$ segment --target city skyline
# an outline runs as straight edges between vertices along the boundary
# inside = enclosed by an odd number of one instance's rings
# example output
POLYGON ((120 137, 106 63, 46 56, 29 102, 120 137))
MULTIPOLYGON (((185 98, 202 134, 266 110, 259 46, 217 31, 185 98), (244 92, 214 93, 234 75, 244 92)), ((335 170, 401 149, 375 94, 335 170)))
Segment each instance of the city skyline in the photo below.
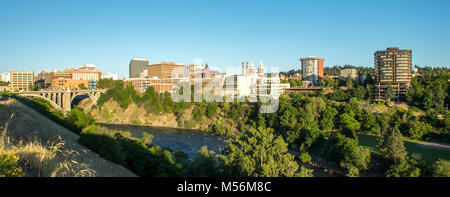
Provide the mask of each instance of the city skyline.
POLYGON ((155 2, 133 1, 133 3, 113 1, 81 1, 74 3, 63 1, 23 1, 5 2, 0 9, 0 25, 6 29, 0 33, 0 73, 18 70, 49 71, 53 69, 59 70, 84 64, 94 64, 104 72, 118 73, 120 78, 128 76, 128 69, 131 58, 147 58, 150 63, 165 61, 192 64, 198 57, 213 67, 240 67, 241 62, 263 60, 266 67, 279 67, 280 72, 302 68, 298 58, 312 56, 324 57, 324 67, 348 64, 358 66, 374 67, 373 58, 375 51, 390 47, 408 48, 413 50, 413 65, 443 66, 448 67, 450 59, 445 52, 450 39, 446 35, 450 27, 444 23, 450 19, 450 14, 443 10, 450 5, 449 1, 409 1, 399 0, 392 2, 381 1, 373 2, 343 1, 301 1, 297 2, 285 1, 274 3, 267 1, 243 1, 222 2, 192 1, 188 3, 183 1, 155 2), (383 12, 377 13, 381 8, 383 12))

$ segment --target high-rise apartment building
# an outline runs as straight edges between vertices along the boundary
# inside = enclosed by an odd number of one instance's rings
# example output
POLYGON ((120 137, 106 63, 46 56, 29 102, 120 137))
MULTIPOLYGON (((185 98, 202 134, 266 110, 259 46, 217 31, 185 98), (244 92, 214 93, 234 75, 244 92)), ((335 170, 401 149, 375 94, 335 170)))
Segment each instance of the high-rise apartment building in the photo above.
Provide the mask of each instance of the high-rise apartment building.
POLYGON ((387 48, 387 50, 377 51, 374 54, 374 61, 376 72, 376 83, 374 91, 375 100, 380 100, 393 99, 398 101, 401 100, 405 100, 406 91, 411 87, 411 77, 412 54, 412 50, 408 49, 391 48, 387 48))
POLYGON ((135 58, 136 59, 132 59, 129 66, 129 78, 138 78, 140 77, 140 73, 144 71, 149 66, 149 62, 148 60, 135 58))
POLYGON ((11 71, 10 74, 10 84, 12 91, 31 91, 34 84, 34 72, 30 71, 31 72, 26 72, 20 71, 22 72, 15 71, 11 71))
POLYGON ((314 83, 317 87, 320 83, 321 79, 325 78, 324 77, 324 71, 323 66, 324 60, 323 58, 315 57, 309 57, 305 58, 300 58, 302 70, 302 79, 305 81, 310 81, 314 83))

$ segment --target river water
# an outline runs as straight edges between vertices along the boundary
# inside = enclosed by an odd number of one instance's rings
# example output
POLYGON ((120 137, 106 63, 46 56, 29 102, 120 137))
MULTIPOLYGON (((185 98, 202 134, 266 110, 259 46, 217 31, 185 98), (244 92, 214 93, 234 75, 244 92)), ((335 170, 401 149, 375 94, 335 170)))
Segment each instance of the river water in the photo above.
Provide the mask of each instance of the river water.
POLYGON ((198 150, 203 146, 207 146, 208 150, 212 150, 216 153, 220 153, 227 147, 227 143, 224 141, 228 138, 221 136, 202 132, 195 130, 182 129, 159 127, 147 126, 123 125, 101 124, 100 125, 110 130, 130 131, 133 137, 142 137, 142 133, 145 132, 152 134, 154 137, 152 143, 164 148, 174 151, 180 150, 185 152, 191 160, 195 156, 198 150))
MULTIPOLYGON (((198 150, 203 146, 207 146, 208 150, 212 150, 216 153, 221 153, 227 147, 227 143, 224 141, 228 138, 219 135, 206 133, 197 130, 181 129, 160 127, 148 126, 129 125, 109 124, 98 124, 110 130, 114 130, 127 131, 131 133, 133 137, 142 137, 142 133, 145 132, 152 134, 154 137, 152 143, 173 151, 181 150, 188 154, 189 159, 193 159, 197 153, 198 150)), ((315 177, 331 176, 319 169, 315 169, 313 173, 315 177)))

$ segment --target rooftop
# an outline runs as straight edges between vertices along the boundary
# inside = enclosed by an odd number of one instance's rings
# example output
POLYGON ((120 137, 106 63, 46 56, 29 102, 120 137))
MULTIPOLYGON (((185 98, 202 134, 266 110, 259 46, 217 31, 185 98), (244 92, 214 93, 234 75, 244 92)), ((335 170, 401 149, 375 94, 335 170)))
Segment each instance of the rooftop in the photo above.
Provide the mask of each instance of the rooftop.
POLYGON ((310 56, 308 57, 299 59, 302 61, 305 60, 324 60, 324 58, 314 56, 310 56))

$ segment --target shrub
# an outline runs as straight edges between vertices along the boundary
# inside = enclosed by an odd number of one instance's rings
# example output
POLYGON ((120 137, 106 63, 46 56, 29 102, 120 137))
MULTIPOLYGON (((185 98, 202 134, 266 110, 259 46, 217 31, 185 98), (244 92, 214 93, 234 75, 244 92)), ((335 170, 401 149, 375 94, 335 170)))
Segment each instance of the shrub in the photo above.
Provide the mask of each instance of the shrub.
POLYGON ((339 101, 344 101, 348 100, 351 96, 350 93, 342 91, 343 90, 338 90, 334 92, 327 95, 328 99, 339 101))
POLYGON ((309 163, 311 160, 311 156, 307 153, 309 152, 305 152, 300 155, 300 159, 302 163, 309 163))
POLYGON ((414 121, 411 125, 409 130, 408 133, 411 138, 416 139, 420 139, 425 135, 432 132, 433 127, 429 124, 421 121, 414 121))
POLYGON ((450 161, 446 160, 445 160, 439 159, 441 160, 436 161, 433 166, 434 172, 434 176, 437 177, 450 177, 450 161))
POLYGON ((229 136, 233 134, 232 129, 230 125, 229 124, 225 124, 223 123, 219 120, 214 120, 210 126, 210 131, 217 134, 221 135, 225 135, 229 136))
POLYGON ((350 176, 358 176, 361 171, 368 170, 371 157, 370 152, 367 148, 358 145, 357 140, 349 138, 338 133, 336 134, 332 134, 330 141, 332 145, 331 150, 332 150, 331 155, 332 153, 334 159, 340 164, 340 166, 347 169, 350 176))
POLYGON ((190 176, 201 177, 213 177, 217 176, 217 161, 215 157, 215 152, 213 151, 209 151, 207 147, 203 146, 198 152, 193 161, 192 160, 192 164, 190 167, 189 171, 190 176))
POLYGON ((206 110, 206 114, 208 118, 210 118, 214 116, 216 114, 217 110, 218 107, 216 103, 209 103, 207 106, 206 110))
POLYGON ((185 120, 184 123, 184 128, 188 128, 192 129, 190 128, 195 128, 197 126, 197 122, 194 120, 185 120))
POLYGON ((95 122, 94 118, 88 113, 84 113, 82 110, 78 109, 72 109, 67 117, 68 122, 73 125, 77 127, 77 130, 81 130, 84 128, 94 124, 95 122))
POLYGON ((390 166, 390 167, 386 174, 387 177, 419 177, 420 175, 420 168, 416 167, 417 163, 418 162, 413 159, 408 158, 397 160, 390 166))
POLYGON ((98 153, 103 157, 109 160, 124 166, 140 176, 165 177, 174 177, 185 176, 185 170, 187 167, 187 159, 181 154, 175 154, 156 145, 150 144, 152 135, 144 134, 142 139, 135 138, 124 132, 118 131, 110 131, 101 127, 93 125, 84 129, 81 134, 79 139, 79 143, 98 153))
POLYGON ((19 157, 18 157, 14 155, 5 154, 7 155, 2 154, 1 156, 0 154, 0 177, 20 177, 25 175, 22 171, 20 167, 18 167, 18 165, 19 157))
POLYGON ((297 173, 296 172, 295 177, 313 177, 313 171, 314 171, 313 169, 309 169, 303 166, 301 166, 300 170, 301 171, 297 173))

